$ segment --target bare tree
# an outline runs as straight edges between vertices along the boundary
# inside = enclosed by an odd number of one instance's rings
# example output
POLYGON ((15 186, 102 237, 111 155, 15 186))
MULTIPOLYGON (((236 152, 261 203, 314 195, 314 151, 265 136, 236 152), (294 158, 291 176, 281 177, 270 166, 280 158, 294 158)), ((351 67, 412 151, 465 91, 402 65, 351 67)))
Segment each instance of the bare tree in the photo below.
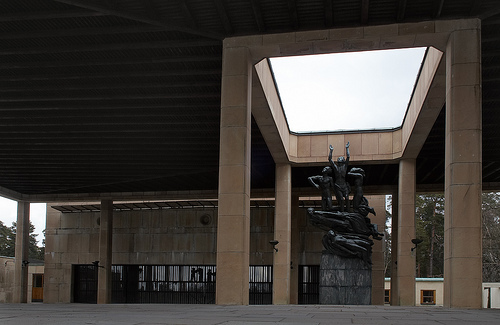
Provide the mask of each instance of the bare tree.
POLYGON ((483 282, 500 282, 500 193, 484 193, 482 199, 483 199, 482 210, 483 252, 483 282))

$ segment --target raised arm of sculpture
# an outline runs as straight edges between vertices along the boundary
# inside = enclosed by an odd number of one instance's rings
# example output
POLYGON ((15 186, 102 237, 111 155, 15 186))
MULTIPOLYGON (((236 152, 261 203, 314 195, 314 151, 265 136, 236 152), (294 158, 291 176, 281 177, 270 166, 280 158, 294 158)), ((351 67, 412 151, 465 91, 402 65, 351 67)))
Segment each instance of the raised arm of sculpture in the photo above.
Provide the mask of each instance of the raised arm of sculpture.
MULTIPOLYGON (((328 160, 331 165, 334 165, 333 158, 333 151, 334 149, 332 145, 329 145, 329 149, 330 149, 328 157, 328 160)), ((347 142, 346 147, 346 161, 347 163, 350 159, 350 153, 349 149, 350 145, 350 142, 347 142)))
POLYGON ((330 165, 334 165, 332 158, 333 154, 333 151, 334 149, 332 145, 329 146, 330 152, 329 150, 328 160, 330 164, 330 165))
POLYGON ((350 152, 349 150, 350 142, 347 142, 346 147, 346 163, 348 163, 350 158, 350 152))

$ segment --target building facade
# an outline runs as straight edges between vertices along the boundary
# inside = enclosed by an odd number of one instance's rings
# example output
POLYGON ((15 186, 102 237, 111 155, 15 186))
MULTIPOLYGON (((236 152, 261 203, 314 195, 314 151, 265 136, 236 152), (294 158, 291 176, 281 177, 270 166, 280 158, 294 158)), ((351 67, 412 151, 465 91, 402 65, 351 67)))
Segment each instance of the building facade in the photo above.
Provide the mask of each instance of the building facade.
MULTIPOLYGON (((116 209, 115 204, 132 199, 161 198, 159 193, 101 193, 92 199, 100 199, 99 213, 82 213, 79 218, 50 210, 47 218, 46 285, 45 295, 48 302, 68 302, 72 300, 74 265, 90 265, 97 260, 97 303, 112 303, 112 283, 118 272, 114 266, 139 265, 173 265, 216 266, 215 304, 249 304, 251 265, 272 265, 273 281, 272 303, 277 304, 294 303, 297 283, 294 265, 305 265, 319 253, 304 246, 297 220, 300 198, 308 194, 292 187, 292 167, 326 165, 328 145, 340 148, 349 141, 351 145, 351 164, 395 164, 399 166, 398 188, 372 190, 374 194, 392 194, 397 203, 393 218, 393 262, 392 302, 397 305, 415 305, 415 258, 411 254, 411 239, 415 237, 414 211, 415 207, 417 157, 441 109, 446 103, 445 198, 445 245, 444 306, 462 308, 482 308, 481 227, 482 155, 481 32, 481 21, 476 19, 410 23, 235 37, 226 37, 223 42, 218 189, 211 199, 217 201, 217 210, 199 211, 201 215, 164 217, 162 209, 158 216, 130 217, 116 209), (402 127, 395 130, 341 134, 296 135, 289 132, 266 59, 270 57, 416 47, 428 47, 428 52, 402 127), (265 224, 272 223, 272 233, 262 225, 264 232, 253 233, 252 229, 259 226, 260 212, 252 212, 252 201, 259 194, 251 186, 251 131, 252 117, 259 128, 275 163, 274 210, 265 224), (215 226, 200 226, 200 218, 207 213, 215 226), (271 238, 279 242, 278 251, 272 251, 268 243, 271 238), (176 231, 186 231, 182 237, 176 231), (169 227, 169 222, 179 225, 169 227)), ((16 246, 16 257, 15 301, 25 301, 26 275, 20 264, 26 254, 27 224, 29 212, 21 202, 17 225, 21 235, 16 246)), ((383 268, 381 255, 374 258, 374 303, 383 302, 383 268)), ((52 202, 81 201, 82 195, 52 195, 52 202)), ((172 196, 196 197, 196 193, 163 193, 172 196)), ((193 273, 196 280, 202 273, 193 273)))
MULTIPOLYGON (((217 232, 217 207, 215 201, 155 201, 157 202, 114 203, 112 241, 111 302, 130 303, 215 303, 216 283, 227 281, 218 274, 216 260, 217 232)), ((100 212, 96 204, 71 204, 47 206, 46 254, 44 302, 53 303, 86 302, 97 303, 98 268, 107 267, 100 259, 99 250, 100 212)), ((275 211, 274 200, 252 200, 250 230, 249 281, 249 304, 273 304, 274 283, 273 261, 277 255, 284 254, 280 243, 272 245, 275 235, 274 215, 275 211)), ((323 247, 321 241, 324 232, 308 223, 306 208, 320 201, 301 201, 294 212, 293 239, 295 243, 289 267, 292 287, 290 294, 295 303, 318 303, 319 267, 323 247)), ((376 243, 374 258, 379 259, 382 255, 382 243, 376 243)), ((383 293, 380 287, 374 294, 382 303, 383 293)), ((383 279, 383 274, 375 271, 376 283, 383 279)), ((376 208, 378 214, 384 215, 384 208, 382 204, 376 208)), ((383 203, 383 197, 378 201, 374 196, 374 202, 383 203)), ((375 269, 381 261, 376 261, 375 269)))
MULTIPOLYGON (((15 286, 14 288, 15 268, 15 258, 11 257, 4 257, 0 256, 0 303, 10 303, 14 302, 15 286)), ((36 302, 43 302, 44 291, 44 263, 39 261, 31 261, 28 265, 24 266, 28 268, 27 299, 27 303, 36 302)))
MULTIPOLYGON (((444 278, 416 278, 415 299, 417 306, 443 306, 444 302, 444 278)), ((500 308, 500 283, 490 283, 484 282, 482 285, 483 292, 482 303, 482 308, 500 308)), ((391 278, 385 278, 385 304, 391 304, 391 278)))

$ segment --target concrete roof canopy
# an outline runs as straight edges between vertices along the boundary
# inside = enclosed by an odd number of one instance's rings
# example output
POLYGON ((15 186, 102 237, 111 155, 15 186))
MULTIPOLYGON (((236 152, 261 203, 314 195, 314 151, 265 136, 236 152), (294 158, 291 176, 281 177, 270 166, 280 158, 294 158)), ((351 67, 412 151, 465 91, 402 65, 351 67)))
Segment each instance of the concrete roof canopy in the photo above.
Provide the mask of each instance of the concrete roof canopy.
MULTIPOLYGON (((467 18, 481 18, 483 121, 483 189, 498 189, 500 178, 499 126, 500 121, 498 83, 500 79, 500 5, 494 0, 418 1, 296 1, 220 1, 216 3, 201 0, 181 1, 152 1, 126 0, 118 3, 80 0, 21 0, 1 2, 0 7, 0 71, 0 194, 13 199, 40 202, 71 200, 84 194, 89 200, 109 196, 121 198, 145 198, 165 194, 172 199, 181 191, 203 198, 212 199, 217 190, 218 178, 220 110, 223 40, 236 37, 260 36, 313 31, 326 31, 335 39, 335 30, 365 28, 368 32, 396 24, 414 24, 414 28, 425 26, 428 22, 467 18)), ((441 107, 419 150, 407 153, 417 158, 417 189, 442 189, 444 181, 444 107, 441 107)), ((252 189, 274 188, 274 159, 255 120, 252 131, 252 189)), ((366 188, 397 185, 398 164, 364 161, 366 188)), ((316 166, 300 167, 296 165, 293 175, 294 187, 307 186, 307 177, 316 166)))

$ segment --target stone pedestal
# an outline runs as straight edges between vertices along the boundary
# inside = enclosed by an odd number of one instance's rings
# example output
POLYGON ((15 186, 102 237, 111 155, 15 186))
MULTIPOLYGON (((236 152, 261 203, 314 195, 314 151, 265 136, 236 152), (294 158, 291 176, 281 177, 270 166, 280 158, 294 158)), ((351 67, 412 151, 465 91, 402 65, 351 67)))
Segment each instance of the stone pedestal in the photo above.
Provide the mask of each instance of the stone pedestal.
POLYGON ((371 297, 372 275, 371 266, 367 265, 363 260, 356 258, 346 258, 330 254, 324 251, 322 255, 320 267, 319 286, 319 300, 320 304, 337 305, 371 305, 371 297))

